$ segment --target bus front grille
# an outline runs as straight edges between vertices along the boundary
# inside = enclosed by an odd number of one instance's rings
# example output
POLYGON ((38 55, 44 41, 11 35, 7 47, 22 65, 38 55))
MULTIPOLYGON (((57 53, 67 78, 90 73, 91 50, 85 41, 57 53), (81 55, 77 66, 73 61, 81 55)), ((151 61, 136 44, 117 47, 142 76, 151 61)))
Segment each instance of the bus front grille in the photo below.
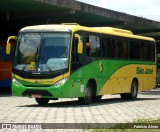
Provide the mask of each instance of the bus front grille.
POLYGON ((28 90, 30 89, 26 90, 22 93, 22 96, 30 96, 34 94, 40 94, 42 96, 53 96, 51 93, 45 90, 28 90))

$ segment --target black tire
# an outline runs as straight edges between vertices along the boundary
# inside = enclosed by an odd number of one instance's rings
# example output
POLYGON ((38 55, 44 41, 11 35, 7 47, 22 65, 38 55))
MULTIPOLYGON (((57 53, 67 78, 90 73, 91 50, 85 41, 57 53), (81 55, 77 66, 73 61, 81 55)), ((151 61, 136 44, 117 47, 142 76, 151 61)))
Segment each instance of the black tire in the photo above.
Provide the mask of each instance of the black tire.
POLYGON ((93 90, 92 83, 88 82, 87 87, 86 85, 85 96, 84 97, 80 97, 78 98, 80 103, 84 105, 88 105, 88 104, 92 103, 93 99, 93 90))
POLYGON ((35 98, 36 102, 40 105, 47 105, 50 99, 46 98, 35 98))
POLYGON ((99 95, 94 97, 94 101, 98 102, 99 101, 101 100, 102 96, 103 95, 99 95))
POLYGON ((131 92, 129 93, 124 93, 119 95, 121 95, 121 99, 126 100, 135 100, 137 98, 138 92, 138 84, 136 80, 133 80, 131 86, 131 92))

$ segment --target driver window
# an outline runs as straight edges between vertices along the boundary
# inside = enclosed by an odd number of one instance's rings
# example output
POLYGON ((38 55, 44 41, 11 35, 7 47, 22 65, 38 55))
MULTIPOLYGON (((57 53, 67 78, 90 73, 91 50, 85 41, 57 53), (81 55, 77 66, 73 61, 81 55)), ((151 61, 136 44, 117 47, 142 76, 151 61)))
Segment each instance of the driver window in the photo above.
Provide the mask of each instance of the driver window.
MULTIPOLYGON (((79 67, 83 65, 84 61, 84 53, 80 54, 77 53, 78 45, 78 38, 74 37, 72 44, 72 52, 71 50, 72 56, 71 55, 72 65, 72 71, 77 69, 79 67)), ((80 36, 83 43, 84 45, 84 42, 83 35, 79 33, 75 33, 78 34, 80 36)))

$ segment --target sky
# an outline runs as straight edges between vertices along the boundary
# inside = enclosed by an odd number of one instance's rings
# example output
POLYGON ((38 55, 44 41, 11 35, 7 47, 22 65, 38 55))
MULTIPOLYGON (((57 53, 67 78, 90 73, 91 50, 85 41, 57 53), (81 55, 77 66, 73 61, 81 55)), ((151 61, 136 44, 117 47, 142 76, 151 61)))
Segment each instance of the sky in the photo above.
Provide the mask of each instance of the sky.
POLYGON ((124 13, 133 15, 149 19, 153 20, 158 21, 160 22, 160 0, 76 0, 79 1, 90 4, 105 8, 116 11, 122 12, 124 13))

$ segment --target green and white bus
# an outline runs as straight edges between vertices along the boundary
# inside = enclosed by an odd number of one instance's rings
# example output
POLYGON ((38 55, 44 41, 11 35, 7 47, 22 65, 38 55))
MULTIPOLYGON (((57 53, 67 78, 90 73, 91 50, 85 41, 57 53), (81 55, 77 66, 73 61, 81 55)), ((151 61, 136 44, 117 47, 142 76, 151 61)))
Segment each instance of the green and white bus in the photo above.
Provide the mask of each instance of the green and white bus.
MULTIPOLYGON (((133 100, 137 98, 138 91, 147 91, 156 87, 156 47, 155 40, 151 38, 134 35, 131 31, 108 27, 101 27, 93 28, 81 26, 77 24, 71 24, 50 25, 39 25, 26 27, 20 30, 17 39, 12 70, 12 94, 15 96, 31 97, 35 99, 38 104, 43 105, 47 104, 50 100, 54 100, 60 98, 78 98, 81 103, 85 104, 89 104, 95 100, 100 100, 103 95, 108 94, 120 94, 122 99, 129 99, 133 100)), ((10 45, 8 42, 7 51, 9 54, 10 45)))

